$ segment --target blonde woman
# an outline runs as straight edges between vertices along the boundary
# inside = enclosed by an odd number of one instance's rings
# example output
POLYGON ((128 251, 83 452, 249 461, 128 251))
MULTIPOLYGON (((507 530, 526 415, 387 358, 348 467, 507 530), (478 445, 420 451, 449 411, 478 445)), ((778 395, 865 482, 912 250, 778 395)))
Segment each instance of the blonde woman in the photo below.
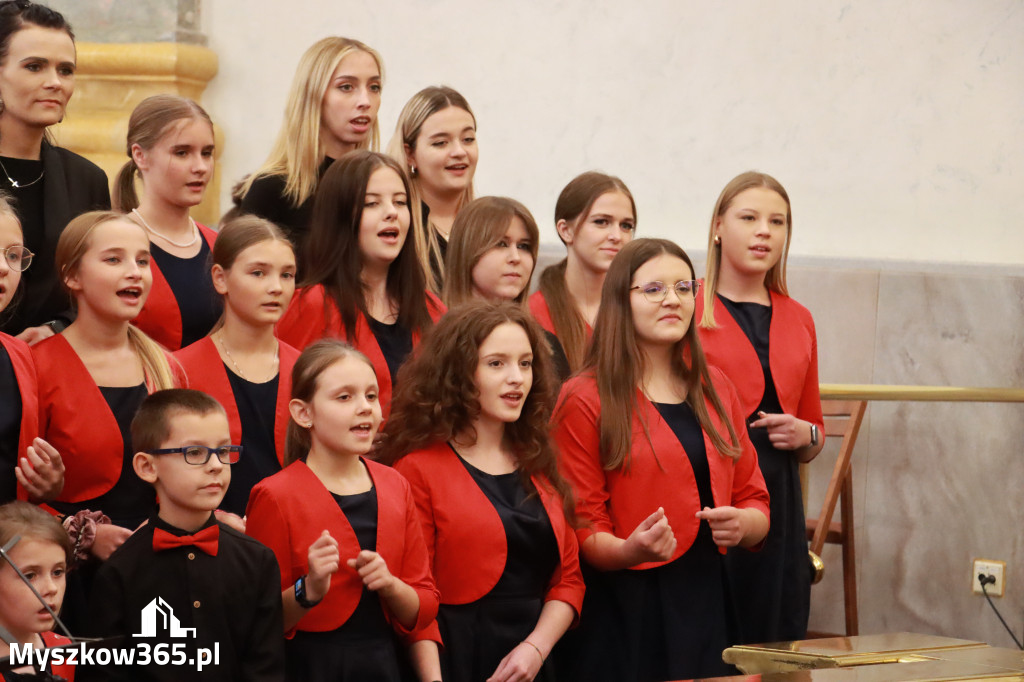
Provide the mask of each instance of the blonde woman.
POLYGON ((445 86, 431 86, 420 91, 409 100, 400 114, 395 133, 388 147, 388 153, 402 164, 410 176, 412 188, 411 208, 416 248, 431 290, 439 295, 444 287, 446 249, 457 213, 474 197, 473 183, 478 157, 476 138, 476 119, 465 98, 452 88, 445 86))
POLYGON ((312 213, 312 198, 324 173, 333 161, 355 149, 377 150, 379 143, 378 111, 380 106, 383 76, 383 61, 377 52, 360 41, 341 37, 327 37, 309 47, 300 60, 287 100, 284 122, 268 158, 258 170, 244 181, 236 193, 241 197, 241 209, 272 221, 283 229, 296 246, 301 268, 304 245, 312 213))

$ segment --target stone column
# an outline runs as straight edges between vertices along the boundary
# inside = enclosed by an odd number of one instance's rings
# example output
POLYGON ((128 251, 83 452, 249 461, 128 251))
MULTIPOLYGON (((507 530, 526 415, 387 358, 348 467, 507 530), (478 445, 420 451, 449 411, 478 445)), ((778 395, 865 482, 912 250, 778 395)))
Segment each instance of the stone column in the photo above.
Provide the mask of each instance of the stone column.
MULTIPOLYGON (((112 183, 120 167, 127 161, 126 140, 128 118, 136 105, 144 98, 159 93, 177 94, 199 102, 208 82, 217 74, 217 55, 206 47, 206 38, 199 30, 201 0, 41 0, 63 14, 71 24, 76 36, 78 64, 75 93, 71 99, 65 121, 52 129, 57 143, 89 158, 105 170, 112 183)), ((204 202, 193 210, 193 217, 204 224, 215 226, 220 217, 219 200, 220 175, 218 161, 214 176, 206 192, 204 202)), ((216 159, 220 156, 223 140, 221 130, 215 127, 216 159)))

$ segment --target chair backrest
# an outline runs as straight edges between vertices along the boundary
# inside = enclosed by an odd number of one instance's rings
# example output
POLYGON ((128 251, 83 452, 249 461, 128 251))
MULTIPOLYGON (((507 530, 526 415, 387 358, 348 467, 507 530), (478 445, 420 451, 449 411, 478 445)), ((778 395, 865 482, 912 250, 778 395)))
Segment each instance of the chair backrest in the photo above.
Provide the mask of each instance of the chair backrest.
MULTIPOLYGON (((822 408, 824 419, 824 429, 826 437, 842 437, 840 447, 809 548, 815 554, 820 555, 827 536, 842 487, 843 481, 850 471, 852 453, 867 406, 866 400, 822 400, 822 408)), ((852 523, 852 519, 844 519, 843 522, 852 523)))

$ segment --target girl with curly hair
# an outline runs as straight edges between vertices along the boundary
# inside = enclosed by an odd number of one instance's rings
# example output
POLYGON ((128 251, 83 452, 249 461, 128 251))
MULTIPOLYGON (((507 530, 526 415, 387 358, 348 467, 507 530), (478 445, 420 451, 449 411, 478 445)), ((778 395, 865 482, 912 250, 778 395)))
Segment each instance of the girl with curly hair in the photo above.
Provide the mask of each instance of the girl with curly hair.
POLYGON ((567 484, 558 471, 548 426, 555 382, 549 350, 540 328, 519 305, 476 301, 453 309, 428 335, 415 357, 404 367, 380 454, 382 460, 393 464, 411 482, 441 600, 437 626, 445 646, 440 656, 434 643, 425 639, 413 647, 420 674, 456 682, 467 680, 551 679, 547 660, 552 648, 578 616, 584 589, 579 569, 578 548, 570 522, 573 504, 567 484))

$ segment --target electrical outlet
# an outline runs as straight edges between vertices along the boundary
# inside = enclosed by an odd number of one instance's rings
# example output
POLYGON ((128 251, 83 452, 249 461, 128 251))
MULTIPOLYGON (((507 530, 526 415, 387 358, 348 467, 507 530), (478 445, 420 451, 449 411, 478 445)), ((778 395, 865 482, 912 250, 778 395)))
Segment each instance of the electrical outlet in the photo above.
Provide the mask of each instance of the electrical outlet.
POLYGON ((1005 561, 983 559, 974 559, 972 568, 971 581, 973 593, 981 595, 983 592, 978 576, 983 574, 987 576, 990 575, 995 578, 995 582, 987 584, 986 589, 989 596, 996 597, 1000 597, 1004 596, 1005 586, 1004 580, 1006 565, 1005 561))

